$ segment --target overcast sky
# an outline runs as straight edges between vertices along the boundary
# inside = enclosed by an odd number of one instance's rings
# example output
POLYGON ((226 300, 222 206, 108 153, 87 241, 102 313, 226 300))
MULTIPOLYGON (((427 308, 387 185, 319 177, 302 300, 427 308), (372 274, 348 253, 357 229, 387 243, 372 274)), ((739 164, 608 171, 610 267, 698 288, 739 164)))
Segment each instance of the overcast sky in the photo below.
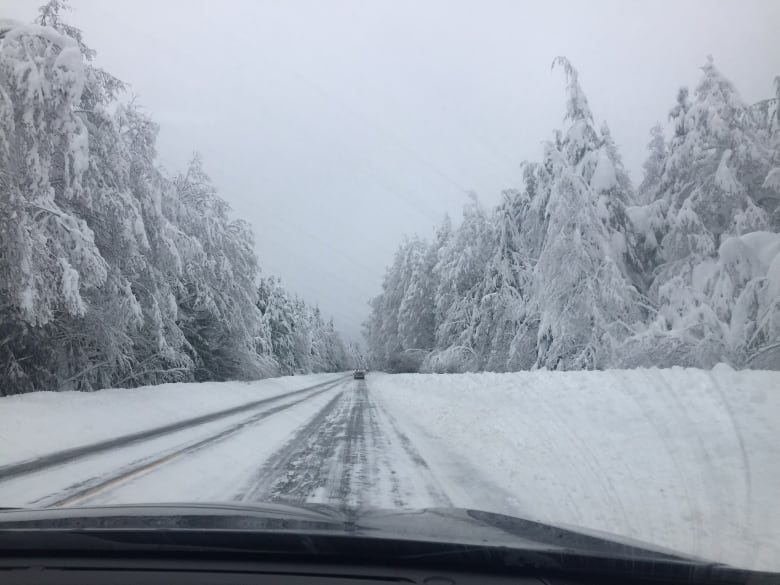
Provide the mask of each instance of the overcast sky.
MULTIPOLYGON (((129 84, 143 106, 160 125, 159 152, 162 164, 172 172, 181 169, 194 150, 202 152, 207 170, 237 215, 253 224, 262 271, 281 276, 288 289, 321 306, 348 339, 358 339, 370 297, 378 293, 384 268, 404 234, 429 235, 446 212, 457 218, 468 191, 474 190, 486 204, 495 204, 503 187, 519 186, 519 162, 540 159, 542 143, 563 120, 564 102, 562 73, 549 71, 554 56, 566 54, 578 70, 597 122, 607 119, 633 180, 638 183, 650 126, 665 119, 680 85, 695 86, 708 53, 749 102, 773 96, 772 78, 780 72, 780 0, 560 1, 312 1, 72 0, 73 11, 65 18, 84 30, 86 43, 98 51, 98 64, 129 84)), ((33 20, 38 1, 2 0, 0 16, 33 20)))

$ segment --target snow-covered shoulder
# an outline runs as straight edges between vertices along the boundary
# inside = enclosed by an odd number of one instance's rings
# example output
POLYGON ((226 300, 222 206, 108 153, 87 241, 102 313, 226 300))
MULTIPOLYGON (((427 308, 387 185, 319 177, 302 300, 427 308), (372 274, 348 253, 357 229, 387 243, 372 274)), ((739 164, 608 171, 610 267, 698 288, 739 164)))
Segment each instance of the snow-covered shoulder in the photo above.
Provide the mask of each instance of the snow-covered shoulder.
POLYGON ((448 479, 456 504, 612 532, 725 563, 780 570, 780 508, 777 504, 780 466, 780 372, 738 371, 720 364, 711 370, 677 368, 567 372, 536 371, 501 374, 437 374, 371 375, 369 385, 421 452, 438 477, 448 479))

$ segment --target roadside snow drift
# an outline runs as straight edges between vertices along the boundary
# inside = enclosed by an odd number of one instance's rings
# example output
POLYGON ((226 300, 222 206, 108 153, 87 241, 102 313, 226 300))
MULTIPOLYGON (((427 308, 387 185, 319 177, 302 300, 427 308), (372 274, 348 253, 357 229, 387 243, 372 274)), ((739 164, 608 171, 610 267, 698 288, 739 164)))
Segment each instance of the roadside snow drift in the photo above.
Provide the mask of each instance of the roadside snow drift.
POLYGON ((456 505, 486 509, 620 534, 718 561, 754 568, 780 569, 780 372, 736 371, 720 365, 711 371, 681 368, 580 372, 526 372, 506 374, 402 375, 370 374, 368 383, 381 402, 403 427, 456 505))

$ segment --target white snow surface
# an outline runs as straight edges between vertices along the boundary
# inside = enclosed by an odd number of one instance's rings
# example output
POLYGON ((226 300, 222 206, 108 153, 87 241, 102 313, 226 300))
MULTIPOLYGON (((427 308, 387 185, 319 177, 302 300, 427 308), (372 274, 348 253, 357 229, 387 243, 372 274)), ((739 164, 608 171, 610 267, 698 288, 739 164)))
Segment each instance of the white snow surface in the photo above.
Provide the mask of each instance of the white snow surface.
POLYGON ((721 245, 718 252, 720 261, 727 264, 737 263, 741 257, 750 256, 751 264, 755 264, 760 271, 765 274, 774 261, 776 257, 780 255, 780 234, 764 231, 756 231, 739 236, 725 239, 721 245))
POLYGON ((455 505, 487 509, 560 524, 574 525, 635 538, 697 556, 745 567, 780 571, 780 372, 736 371, 720 364, 711 371, 680 368, 574 372, 533 371, 507 374, 371 375, 370 386, 419 450, 455 505))
POLYGON ((614 165, 610 159, 606 148, 601 148, 599 152, 597 164, 590 182, 591 188, 597 192, 605 192, 618 185, 616 173, 614 165))
POLYGON ((662 227, 664 218, 663 215, 662 202, 655 202, 651 204, 639 206, 626 206, 626 212, 633 225, 636 232, 644 236, 645 240, 654 248, 657 244, 655 236, 655 232, 662 227))
POLYGON ((439 506, 470 507, 621 535, 710 560, 751 568, 780 571, 780 372, 736 371, 720 364, 712 370, 674 368, 575 372, 534 371, 505 374, 369 374, 365 383, 337 374, 286 377, 247 383, 172 384, 128 390, 105 390, 92 393, 36 393, 0 399, 0 465, 131 433, 334 380, 321 391, 288 397, 263 408, 285 408, 253 423, 253 410, 0 482, 0 505, 86 505, 164 501, 298 501, 408 508, 439 506), (231 427, 238 430, 220 439, 231 427))
POLYGON ((260 400, 323 382, 339 378, 342 374, 313 374, 272 378, 250 382, 196 383, 176 383, 125 389, 108 389, 90 393, 76 392, 40 392, 0 398, 0 467, 70 448, 78 447, 154 428, 260 400))

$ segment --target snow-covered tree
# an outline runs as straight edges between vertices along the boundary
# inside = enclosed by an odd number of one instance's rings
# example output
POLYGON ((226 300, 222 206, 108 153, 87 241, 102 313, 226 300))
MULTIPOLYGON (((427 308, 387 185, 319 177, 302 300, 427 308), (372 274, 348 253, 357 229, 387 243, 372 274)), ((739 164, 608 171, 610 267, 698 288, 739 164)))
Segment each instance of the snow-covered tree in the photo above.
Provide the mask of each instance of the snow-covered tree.
POLYGON ((667 155, 667 147, 664 134, 664 130, 660 124, 657 124, 651 128, 651 138, 649 143, 647 144, 648 156, 643 165, 644 176, 638 188, 638 202, 642 204, 648 204, 655 200, 657 196, 657 190, 663 174, 663 168, 667 155))
POLYGON ((368 367, 368 359, 360 345, 354 342, 349 342, 346 347, 347 355, 347 367, 350 369, 362 368, 364 369, 368 367))
POLYGON ((700 286, 722 327, 727 358, 735 365, 744 366, 754 359, 767 358, 764 354, 780 356, 780 235, 763 231, 756 231, 741 236, 728 238, 720 246, 717 259, 708 261, 696 267, 694 282, 700 286))
POLYGON ((258 289, 258 307, 262 314, 270 335, 271 351, 279 366, 280 374, 294 374, 298 366, 295 343, 296 321, 293 313, 294 307, 287 292, 281 285, 279 279, 269 278, 261 278, 258 289))
POLYGON ((710 58, 702 69, 703 75, 692 102, 688 101, 687 92, 682 92, 671 115, 676 131, 669 147, 669 153, 659 187, 668 206, 666 214, 667 231, 661 243, 662 255, 665 262, 658 285, 662 284, 670 271, 677 275, 681 263, 691 264, 715 255, 723 236, 737 235, 766 228, 768 224, 766 212, 757 205, 770 163, 770 153, 752 132, 746 107, 729 81, 721 75, 710 58))
POLYGON ((416 371, 426 352, 430 350, 433 342, 434 316, 433 300, 432 259, 426 243, 419 239, 415 238, 402 243, 396 253, 393 264, 387 271, 382 286, 382 293, 370 302, 373 308, 372 317, 366 324, 366 332, 372 364, 396 371, 416 371))
MULTIPOLYGON (((0 25, 0 183, 3 203, 0 207, 0 306, 3 312, 2 366, 5 372, 1 386, 21 391, 44 383, 53 383, 51 366, 45 366, 47 360, 59 361, 50 352, 57 333, 52 325, 61 317, 76 318, 83 317, 89 308, 84 294, 102 286, 106 281, 108 268, 96 245, 94 233, 72 208, 87 197, 82 182, 89 158, 86 126, 74 111, 78 105, 84 85, 83 61, 76 41, 48 27, 3 21, 0 25)), ((83 356, 74 356, 80 363, 83 356)))
POLYGON ((404 293, 398 310, 399 334, 401 345, 406 349, 428 351, 433 348, 435 326, 434 319, 434 288, 435 284, 432 271, 436 261, 436 255, 431 253, 427 244, 420 239, 412 239, 406 247, 403 270, 404 286, 404 293))
POLYGON ((726 239, 721 243, 716 257, 707 259, 693 267, 690 281, 680 274, 661 288, 662 297, 657 319, 644 331, 628 341, 619 364, 624 366, 677 365, 696 367, 710 367, 722 360, 739 367, 778 368, 780 354, 780 235, 762 230, 726 239))
POLYGON ((710 365, 733 354, 722 317, 724 313, 714 307, 701 280, 701 267, 713 261, 725 239, 769 228, 766 180, 772 166, 772 149, 756 128, 750 110, 740 99, 734 88, 709 59, 702 69, 703 74, 692 101, 686 88, 679 91, 676 105, 669 114, 675 130, 662 165, 662 173, 653 189, 656 194, 650 209, 632 211, 632 216, 643 219, 646 248, 651 249, 656 266, 650 294, 658 309, 657 318, 648 331, 642 334, 634 351, 628 344, 629 363, 650 364, 653 357, 644 345, 649 344, 668 357, 666 364, 710 365))
POLYGON ((618 179, 617 164, 610 152, 612 145, 594 130, 593 117, 579 82, 577 72, 565 58, 559 58, 553 63, 562 67, 567 77, 567 114, 568 128, 545 146, 544 158, 540 172, 544 174, 543 190, 535 194, 532 204, 544 218, 544 233, 533 277, 532 310, 538 314, 537 355, 536 366, 569 369, 603 367, 611 363, 615 351, 623 339, 634 332, 643 315, 641 294, 634 283, 639 277, 639 265, 625 205, 629 197, 618 179))
POLYGON ((472 327, 475 309, 479 301, 479 287, 483 280, 485 267, 490 257, 493 237, 491 232, 492 228, 489 217, 475 195, 471 195, 471 201, 464 206, 462 222, 440 251, 438 260, 433 270, 437 285, 435 296, 436 331, 435 336, 435 352, 441 352, 454 347, 465 348, 465 351, 457 354, 467 357, 467 363, 451 365, 456 369, 472 369, 477 366, 473 362, 474 351, 469 333, 472 327))
MULTIPOLYGON (((466 207, 462 224, 454 229, 446 223, 441 241, 428 246, 437 259, 432 270, 434 343, 420 367, 425 371, 508 370, 532 367, 569 368, 657 365, 711 366, 722 359, 738 366, 765 367, 780 355, 776 246, 773 230, 780 228, 780 79, 776 87, 778 96, 746 108, 731 85, 709 61, 693 97, 683 87, 670 116, 674 133, 668 142, 660 125, 653 127, 638 197, 634 195, 616 143, 605 123, 598 132, 575 69, 564 59, 555 59, 567 77, 566 128, 546 144, 542 161, 524 163, 522 190, 506 190, 503 201, 490 215, 475 202, 466 207)), ((409 352, 410 338, 401 332, 418 324, 415 315, 426 323, 430 306, 409 300, 423 298, 410 275, 419 273, 420 256, 402 245, 384 281, 382 294, 372 301, 372 312, 366 328, 371 353, 381 367, 387 367, 389 356, 409 352)))
POLYGON ((774 80, 775 90, 775 98, 763 100, 751 108, 758 135, 769 148, 771 159, 771 166, 762 185, 761 198, 758 203, 770 213, 770 226, 775 231, 780 231, 780 76, 776 76, 774 80))
POLYGON ((509 371, 528 368, 534 363, 535 355, 531 345, 522 341, 529 333, 528 306, 533 262, 523 244, 520 233, 523 228, 523 217, 528 205, 525 193, 508 190, 503 193, 503 202, 495 209, 491 233, 494 238, 491 248, 492 254, 485 266, 483 278, 475 296, 478 300, 471 326, 471 343, 479 357, 479 368, 491 371, 509 371))
POLYGON ((616 179, 619 187, 618 193, 623 199, 624 204, 629 203, 632 198, 633 192, 633 186, 623 163, 622 157, 616 144, 612 136, 608 123, 603 120, 600 131, 601 144, 606 150, 615 170, 616 179))
MULTIPOLYGON (((52 0, 43 6, 36 25, 0 20, 0 218, 0 394, 33 390, 91 389, 193 379, 252 378, 278 371, 269 323, 257 306, 257 265, 252 234, 246 222, 230 220, 227 207, 196 157, 186 171, 171 181, 156 163, 157 125, 133 102, 123 101, 124 84, 92 63, 95 54, 85 43, 81 31, 62 20, 65 1, 52 0)), ((347 354, 332 324, 306 315, 306 359, 321 368, 343 367, 347 354)))
POLYGON ((229 220, 228 205, 220 197, 203 168, 201 157, 196 154, 192 159, 186 172, 173 180, 180 205, 176 219, 180 230, 196 244, 192 255, 183 260, 179 305, 181 309, 180 324, 187 338, 198 354, 200 377, 207 379, 255 378, 263 373, 262 364, 256 360, 258 352, 257 338, 260 330, 260 313, 256 305, 256 292, 255 285, 257 266, 251 230, 245 222, 229 220))
POLYGON ((278 364, 279 372, 283 374, 340 371, 350 367, 353 360, 336 329, 332 319, 325 323, 318 308, 310 308, 302 300, 293 298, 282 286, 279 279, 270 277, 260 279, 257 305, 267 326, 273 357, 278 364))

